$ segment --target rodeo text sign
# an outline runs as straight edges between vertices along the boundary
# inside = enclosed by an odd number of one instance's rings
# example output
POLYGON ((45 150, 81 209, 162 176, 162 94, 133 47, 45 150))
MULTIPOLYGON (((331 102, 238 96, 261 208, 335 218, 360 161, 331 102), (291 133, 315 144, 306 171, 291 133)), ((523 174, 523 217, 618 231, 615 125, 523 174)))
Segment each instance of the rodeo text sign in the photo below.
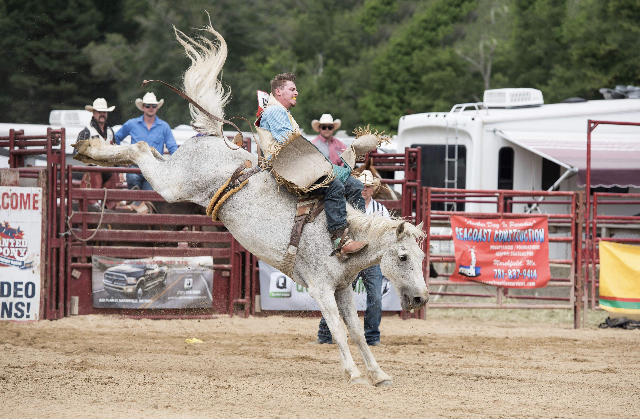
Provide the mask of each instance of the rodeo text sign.
POLYGON ((12 187, 0 186, 0 320, 30 321, 39 319, 41 278, 40 272, 42 223, 42 188, 12 187))
POLYGON ((472 219, 460 216, 452 216, 451 221, 456 263, 455 270, 450 279, 454 281, 472 280, 491 285, 509 288, 538 288, 545 287, 550 279, 549 256, 548 225, 547 219, 542 217, 510 219, 472 219))

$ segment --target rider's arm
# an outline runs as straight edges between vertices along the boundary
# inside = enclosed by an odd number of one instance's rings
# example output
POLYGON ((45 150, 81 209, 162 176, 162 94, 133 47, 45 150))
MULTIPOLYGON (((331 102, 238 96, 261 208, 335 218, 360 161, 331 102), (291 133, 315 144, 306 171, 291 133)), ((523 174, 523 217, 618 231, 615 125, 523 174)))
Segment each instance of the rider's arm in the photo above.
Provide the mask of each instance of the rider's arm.
POLYGON ((288 112, 283 107, 277 106, 268 106, 262 115, 260 127, 270 131, 275 140, 282 144, 293 130, 293 127, 289 118, 288 112))

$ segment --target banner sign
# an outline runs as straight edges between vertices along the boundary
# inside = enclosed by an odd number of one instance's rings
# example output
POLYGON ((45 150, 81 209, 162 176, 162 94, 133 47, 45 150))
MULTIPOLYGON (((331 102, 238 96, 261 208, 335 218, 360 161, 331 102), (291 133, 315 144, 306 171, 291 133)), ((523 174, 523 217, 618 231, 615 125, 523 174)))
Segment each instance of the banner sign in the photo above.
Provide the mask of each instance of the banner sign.
POLYGON ((550 279, 548 231, 548 220, 542 217, 510 219, 473 219, 460 216, 452 216, 451 221, 456 263, 455 270, 449 280, 454 281, 476 281, 491 285, 509 288, 538 288, 545 287, 550 279))
POLYGON ((610 312, 636 314, 640 314, 640 246, 601 241, 599 244, 600 266, 599 306, 603 309, 610 312))
POLYGON ((138 259, 126 259, 92 256, 92 274, 93 308, 153 309, 212 308, 213 267, 213 257, 162 257, 138 259))
POLYGON ((0 320, 30 321, 39 319, 40 301, 41 275, 40 269, 42 234, 42 188, 10 187, 1 186, 0 192, 0 320))
MULTIPOLYGON (((259 261, 260 280, 261 308, 263 310, 308 311, 319 311, 319 307, 313 298, 309 294, 307 288, 295 283, 292 279, 263 261, 259 261)), ((383 277, 382 290, 382 311, 401 311, 400 299, 395 292, 389 280, 383 277)), ((356 306, 358 311, 366 311, 366 291, 362 280, 360 278, 356 285, 355 292, 356 306)))

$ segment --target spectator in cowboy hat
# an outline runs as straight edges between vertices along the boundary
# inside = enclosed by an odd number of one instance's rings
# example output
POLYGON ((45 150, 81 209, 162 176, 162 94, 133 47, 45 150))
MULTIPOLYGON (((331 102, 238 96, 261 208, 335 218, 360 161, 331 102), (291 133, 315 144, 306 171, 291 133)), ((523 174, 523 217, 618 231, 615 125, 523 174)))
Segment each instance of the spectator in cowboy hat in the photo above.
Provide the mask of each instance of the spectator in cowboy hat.
MULTIPOLYGON (((365 338, 369 346, 384 346, 380 341, 380 335, 379 326, 381 322, 382 310, 382 290, 383 276, 379 265, 375 265, 361 271, 353 282, 352 286, 355 289, 358 279, 362 279, 367 295, 367 300, 364 320, 365 338)), ((385 206, 379 203, 372 198, 375 190, 379 185, 376 181, 371 171, 365 169, 358 178, 363 183, 364 187, 362 195, 365 200, 366 214, 390 218, 389 212, 385 206)), ((318 344, 333 343, 332 336, 326 321, 322 318, 319 325, 318 335, 318 339, 312 343, 318 344)))
POLYGON ((333 165, 343 166, 343 162, 340 157, 342 153, 346 148, 345 144, 332 135, 341 125, 341 121, 338 119, 334 120, 330 114, 323 114, 320 118, 320 120, 313 120, 311 123, 312 129, 320 134, 312 142, 322 154, 330 160, 333 165))
MULTIPOLYGON (((92 105, 86 105, 85 110, 92 112, 92 116, 89 126, 85 127, 78 135, 77 140, 87 140, 91 138, 97 138, 102 140, 109 144, 114 143, 114 134, 113 130, 108 124, 108 113, 114 110, 115 106, 109 107, 105 98, 96 98, 92 105)), ((111 189, 116 188, 116 184, 119 179, 119 175, 114 173, 87 172, 83 177, 83 181, 86 187, 94 189, 104 188, 111 189)), ((94 200, 89 200, 90 210, 94 211, 100 209, 97 205, 98 201, 94 200)), ((106 208, 111 209, 115 208, 116 201, 107 201, 106 208)))
MULTIPOLYGON (((161 154, 163 155, 165 144, 171 155, 175 152, 178 147, 168 124, 155 115, 162 106, 165 99, 158 101, 154 93, 148 91, 142 99, 139 98, 135 100, 136 107, 143 112, 142 116, 128 120, 115 135, 115 141, 118 145, 126 137, 131 135, 131 145, 142 141, 153 147, 161 154)), ((126 175, 128 188, 131 189, 154 190, 141 174, 133 174, 131 173, 126 175)))

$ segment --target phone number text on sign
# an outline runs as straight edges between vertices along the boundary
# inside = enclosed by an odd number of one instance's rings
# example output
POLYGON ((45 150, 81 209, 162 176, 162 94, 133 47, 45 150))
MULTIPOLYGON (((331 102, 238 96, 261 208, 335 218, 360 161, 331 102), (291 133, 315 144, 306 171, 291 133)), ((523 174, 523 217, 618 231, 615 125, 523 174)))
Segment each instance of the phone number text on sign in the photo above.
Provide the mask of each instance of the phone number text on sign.
POLYGON ((542 217, 514 219, 474 219, 458 216, 452 216, 451 221, 456 260, 455 270, 449 280, 456 281, 465 281, 472 280, 492 285, 513 288, 538 288, 546 286, 550 278, 549 263, 548 226, 547 219, 542 217))

